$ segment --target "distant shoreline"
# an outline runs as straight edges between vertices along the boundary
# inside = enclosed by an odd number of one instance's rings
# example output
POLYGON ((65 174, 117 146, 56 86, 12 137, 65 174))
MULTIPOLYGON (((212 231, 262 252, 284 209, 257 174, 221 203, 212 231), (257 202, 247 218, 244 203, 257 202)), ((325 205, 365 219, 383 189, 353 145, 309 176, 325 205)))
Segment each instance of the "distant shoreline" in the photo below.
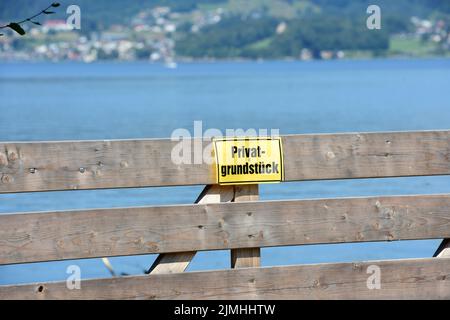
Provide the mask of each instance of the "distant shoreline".
MULTIPOLYGON (((388 56, 369 57, 369 56, 348 57, 337 59, 314 59, 306 60, 290 58, 272 59, 259 59, 237 58, 228 58, 224 59, 218 58, 188 58, 182 57, 172 60, 176 63, 190 64, 201 63, 254 63, 279 62, 302 62, 307 63, 316 62, 349 61, 390 60, 438 60, 442 59, 445 60, 450 59, 450 55, 435 55, 419 56, 397 55, 390 55, 388 56)), ((52 63, 56 64, 61 63, 77 63, 89 65, 90 64, 115 63, 119 64, 134 63, 140 63, 154 65, 165 65, 165 62, 161 61, 137 60, 122 60, 118 59, 104 60, 98 60, 91 62, 87 62, 80 60, 58 60, 54 61, 46 59, 38 59, 34 60, 22 59, 3 59, 0 63, 52 63)))

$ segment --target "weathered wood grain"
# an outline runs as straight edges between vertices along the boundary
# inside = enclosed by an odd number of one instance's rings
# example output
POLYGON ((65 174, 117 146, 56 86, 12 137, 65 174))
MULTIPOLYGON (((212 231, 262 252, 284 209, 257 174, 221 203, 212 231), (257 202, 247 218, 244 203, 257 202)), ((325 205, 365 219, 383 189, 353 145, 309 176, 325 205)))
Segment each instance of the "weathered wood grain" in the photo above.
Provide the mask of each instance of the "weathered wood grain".
POLYGON ((450 258, 430 259, 419 259, 363 262, 365 263, 344 263, 262 268, 248 268, 217 271, 153 275, 91 280, 82 281, 80 290, 68 290, 65 282, 10 286, 0 286, 0 299, 450 299, 450 258), (380 267, 380 289, 368 289, 367 282, 371 273, 368 267, 374 265, 380 267))
MULTIPOLYGON (((171 159, 171 153, 179 142, 155 139, 151 140, 78 141, 58 142, 0 142, 0 193, 85 189, 214 184, 216 180, 214 166, 206 164, 175 164, 171 159)), ((450 174, 450 130, 440 131, 332 134, 295 135, 282 137, 284 149, 285 181, 329 179, 438 175, 450 174)), ((199 149, 195 146, 199 141, 194 139, 191 144, 191 158, 194 162, 193 150, 199 149)), ((206 141, 202 146, 207 147, 210 143, 206 141)))
POLYGON ((385 240, 450 238, 450 195, 430 195, 354 198, 226 203, 214 204, 126 208, 0 215, 0 264, 9 264, 41 261, 126 255, 204 250, 249 248, 289 245, 375 241, 385 240))
POLYGON ((285 181, 304 180, 330 179, 367 178, 433 175, 450 174, 450 131, 423 131, 417 132, 343 134, 308 135, 296 135, 283 137, 283 143, 285 162, 285 181))
POLYGON ((159 254, 158 256, 148 271, 146 271, 146 274, 166 274, 184 272, 187 268, 196 254, 196 251, 190 251, 188 252, 183 252, 167 253, 159 254))
POLYGON ((212 166, 201 164, 175 164, 171 159, 171 152, 178 143, 167 139, 151 139, 147 140, 116 140, 94 141, 43 142, 17 143, 0 143, 0 158, 4 159, 0 164, 0 193, 43 191, 54 190, 65 190, 159 186, 209 184, 215 180, 215 172, 212 166))
MULTIPOLYGON (((231 250, 230 254, 231 264, 231 268, 258 267, 260 266, 261 262, 261 257, 260 248, 246 248, 244 249, 235 249, 231 250)), ((234 202, 255 201, 259 201, 259 185, 238 185, 234 187, 235 193, 234 202)))
POLYGON ((444 239, 436 251, 433 256, 436 257, 440 258, 445 257, 450 257, 450 239, 444 239))

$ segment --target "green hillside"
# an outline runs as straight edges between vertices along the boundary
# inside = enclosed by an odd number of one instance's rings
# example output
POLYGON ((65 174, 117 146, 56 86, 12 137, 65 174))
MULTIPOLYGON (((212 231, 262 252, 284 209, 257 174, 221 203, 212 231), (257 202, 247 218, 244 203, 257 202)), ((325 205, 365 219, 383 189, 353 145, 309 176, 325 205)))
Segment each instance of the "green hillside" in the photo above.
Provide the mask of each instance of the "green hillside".
MULTIPOLYGON (((128 0, 124 1, 104 0, 60 0, 63 9, 72 4, 79 5, 85 18, 96 21, 100 24, 106 25, 127 23, 133 16, 143 9, 158 6, 169 6, 174 12, 186 12, 198 9, 208 9, 219 6, 228 10, 233 14, 242 15, 249 14, 255 11, 262 11, 271 16, 281 18, 294 18, 306 13, 317 12, 340 15, 354 15, 363 13, 369 4, 378 4, 388 15, 404 16, 419 15, 426 16, 436 12, 450 14, 450 1, 446 0, 380 0, 376 1, 370 0, 128 0)), ((16 20, 34 13, 49 4, 52 1, 44 0, 1 0, 0 5, 0 20, 5 21, 16 20)), ((59 10, 59 16, 64 16, 64 10, 59 10)))

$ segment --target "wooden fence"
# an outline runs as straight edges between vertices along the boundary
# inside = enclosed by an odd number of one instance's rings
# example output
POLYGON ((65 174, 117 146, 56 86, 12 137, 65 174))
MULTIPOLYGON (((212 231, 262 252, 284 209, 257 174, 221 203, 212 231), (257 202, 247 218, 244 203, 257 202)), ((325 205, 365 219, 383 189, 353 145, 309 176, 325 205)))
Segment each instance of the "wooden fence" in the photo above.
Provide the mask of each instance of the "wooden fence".
MULTIPOLYGON (((0 265, 74 259, 158 253, 158 257, 147 275, 120 277, 82 281, 80 290, 69 290, 64 282, 0 286, 0 299, 298 299, 337 299, 450 298, 450 227, 450 194, 277 201, 258 201, 258 185, 217 186, 214 167, 207 164, 178 165, 171 162, 171 150, 177 142, 166 140, 140 140, 37 142, 0 142, 0 193, 6 193, 161 186, 207 185, 193 205, 184 205, 9 214, 0 215, 0 265), (422 239, 444 239, 433 258, 292 266, 260 268, 260 248, 291 245, 422 239), (197 251, 231 249, 231 269, 205 272, 184 272, 197 251), (372 264, 381 269, 381 289, 369 289, 367 285, 367 268, 372 264)), ((450 131, 421 131, 417 132, 294 135, 282 137, 284 160, 285 181, 450 175, 450 131)))

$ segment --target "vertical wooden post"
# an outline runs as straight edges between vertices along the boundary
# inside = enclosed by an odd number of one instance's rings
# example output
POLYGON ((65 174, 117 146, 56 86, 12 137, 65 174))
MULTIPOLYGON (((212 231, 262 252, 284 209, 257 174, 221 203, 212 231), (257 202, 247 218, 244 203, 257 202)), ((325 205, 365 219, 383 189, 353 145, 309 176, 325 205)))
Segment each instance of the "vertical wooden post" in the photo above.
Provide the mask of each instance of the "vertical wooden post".
MULTIPOLYGON (((147 272, 147 274, 178 273, 184 272, 196 254, 196 250, 191 252, 172 253, 160 254, 147 272)), ((231 202, 234 198, 234 190, 233 186, 207 185, 194 203, 203 204, 225 202, 231 202)))
MULTIPOLYGON (((233 268, 256 267, 260 266, 260 248, 247 248, 243 249, 235 249, 231 250, 231 267, 233 268)), ((259 198, 259 185, 235 185, 235 191, 234 202, 253 201, 257 201, 259 198)))
POLYGON ((444 239, 441 243, 440 245, 433 256, 434 257, 440 257, 438 258, 445 257, 450 257, 450 239, 444 239))

